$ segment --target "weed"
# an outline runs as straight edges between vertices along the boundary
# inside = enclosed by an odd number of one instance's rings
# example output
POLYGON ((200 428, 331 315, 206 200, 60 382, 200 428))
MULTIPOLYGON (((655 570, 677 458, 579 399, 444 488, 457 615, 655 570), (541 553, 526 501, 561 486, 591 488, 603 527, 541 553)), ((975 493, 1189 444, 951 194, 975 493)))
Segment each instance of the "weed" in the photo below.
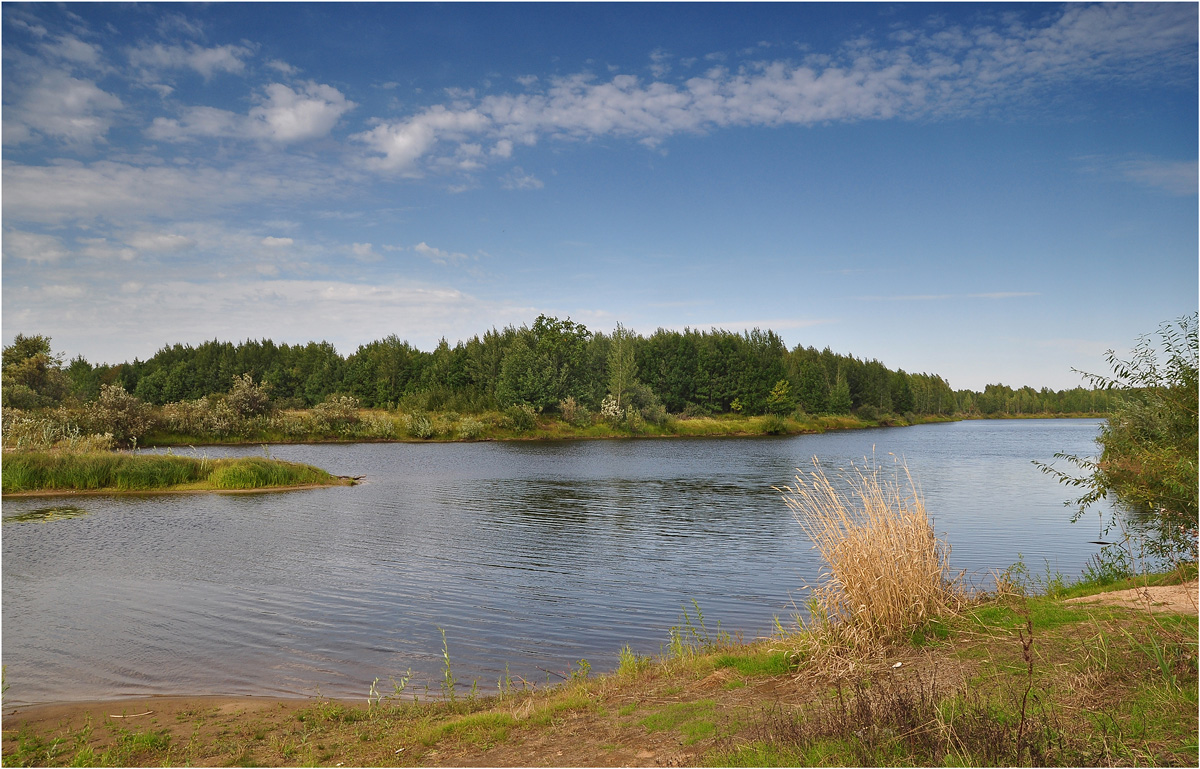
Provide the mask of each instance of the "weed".
POLYGON ((875 462, 842 475, 837 486, 814 459, 814 470, 796 476, 796 484, 782 489, 784 500, 827 563, 824 581, 813 590, 819 620, 853 646, 869 646, 904 636, 933 617, 953 612, 960 605, 957 581, 948 578, 949 545, 935 537, 920 494, 906 467, 900 466, 907 483, 883 477, 882 469, 875 462))
POLYGON ((443 672, 442 685, 443 699, 454 703, 456 695, 455 690, 456 683, 451 667, 451 663, 445 631, 443 628, 438 628, 441 634, 443 645, 443 672))

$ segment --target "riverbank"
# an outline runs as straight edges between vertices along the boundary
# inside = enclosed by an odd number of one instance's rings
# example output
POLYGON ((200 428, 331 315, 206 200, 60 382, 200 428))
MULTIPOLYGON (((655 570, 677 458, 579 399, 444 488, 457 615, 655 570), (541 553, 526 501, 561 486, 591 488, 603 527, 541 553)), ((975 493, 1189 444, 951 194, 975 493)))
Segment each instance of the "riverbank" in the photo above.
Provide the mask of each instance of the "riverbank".
POLYGON ((307 443, 394 442, 425 443, 505 441, 556 441, 646 438, 725 437, 754 437, 819 434, 831 431, 958 421, 961 417, 930 415, 886 416, 869 420, 854 415, 746 416, 734 414, 697 417, 671 417, 659 423, 613 424, 600 420, 573 423, 555 416, 529 415, 526 423, 498 411, 471 416, 454 413, 405 414, 380 410, 360 410, 356 419, 332 428, 316 425, 302 412, 287 412, 255 425, 246 425, 240 433, 222 435, 160 430, 146 434, 139 443, 144 446, 163 447, 210 445, 245 445, 307 443))
POLYGON ((59 452, 12 452, 5 455, 2 468, 4 497, 129 493, 186 493, 276 491, 352 484, 354 480, 334 476, 321 469, 308 465, 261 457, 222 459, 165 455, 106 452, 73 453, 59 452))
MULTIPOLYGON (((831 645, 817 633, 801 631, 746 643, 694 633, 650 659, 623 653, 619 670, 598 677, 582 670, 560 672, 567 680, 552 689, 507 681, 498 695, 411 700, 390 685, 365 686, 362 700, 175 697, 34 706, 4 712, 3 757, 6 765, 498 766, 907 765, 1110 765, 1145 764, 1194 766, 1197 758, 1197 626, 1194 601, 1180 613, 1153 613, 1140 608, 1067 600, 1122 589, 1154 590, 1156 581, 1097 587, 1072 587, 1053 596, 1026 596, 1019 591, 980 599, 867 656, 831 645)), ((1194 580, 1181 591, 1195 598, 1194 580)))

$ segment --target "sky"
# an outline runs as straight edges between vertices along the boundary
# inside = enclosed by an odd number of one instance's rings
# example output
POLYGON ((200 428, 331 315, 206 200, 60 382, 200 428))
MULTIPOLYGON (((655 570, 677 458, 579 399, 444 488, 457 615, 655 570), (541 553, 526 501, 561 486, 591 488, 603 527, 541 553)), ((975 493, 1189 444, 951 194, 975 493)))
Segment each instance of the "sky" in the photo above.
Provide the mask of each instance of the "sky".
POLYGON ((1105 350, 1124 352, 1162 323, 1196 311, 1198 303, 1197 100, 1197 4, 409 4, 4 4, 3 8, 2 336, 48 334, 56 351, 98 363, 145 359, 167 344, 267 338, 288 343, 328 340, 344 355, 392 333, 424 350, 551 314, 609 334, 619 323, 646 336, 658 329, 774 329, 789 346, 824 347, 908 371, 940 374, 959 390, 995 383, 1062 389, 1084 383, 1076 369, 1106 373, 1105 350))

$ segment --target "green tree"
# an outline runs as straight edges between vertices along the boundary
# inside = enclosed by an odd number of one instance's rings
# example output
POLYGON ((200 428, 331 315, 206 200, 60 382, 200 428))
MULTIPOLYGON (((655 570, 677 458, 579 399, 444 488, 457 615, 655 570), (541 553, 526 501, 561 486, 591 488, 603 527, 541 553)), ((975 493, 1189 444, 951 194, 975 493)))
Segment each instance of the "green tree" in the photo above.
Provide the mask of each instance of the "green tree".
POLYGON ((614 399, 617 409, 623 413, 629 399, 627 394, 637 381, 638 366, 635 360, 631 333, 618 322, 611 338, 608 359, 608 369, 609 377, 608 394, 614 399))
POLYGON ((507 408, 516 405, 527 405, 537 410, 558 402, 554 398, 558 390, 554 367, 548 356, 538 354, 522 336, 518 336, 510 346, 504 357, 496 390, 496 398, 502 406, 507 408))
POLYGON ((1088 507, 1111 493, 1131 511, 1152 524, 1154 535, 1151 544, 1161 556, 1189 555, 1194 561, 1197 549, 1198 472, 1198 408, 1197 363, 1198 357, 1197 314, 1160 326, 1156 345, 1149 336, 1141 336, 1128 361, 1120 358, 1111 350, 1105 355, 1113 375, 1084 374, 1094 385, 1116 392, 1119 396, 1097 441, 1102 451, 1097 461, 1065 454, 1056 454, 1087 473, 1074 477, 1043 464, 1040 469, 1085 492, 1076 500, 1078 521, 1088 507))
POLYGON ((791 395, 791 387, 788 379, 780 379, 776 383, 769 394, 766 401, 766 409, 769 413, 782 416, 791 412, 795 407, 795 402, 791 395))
POLYGON ((28 337, 18 333, 12 344, 3 348, 2 359, 2 402, 5 407, 32 408, 51 406, 61 402, 70 393, 71 381, 62 368, 62 356, 52 354, 50 337, 39 335, 28 337))
POLYGON ((834 387, 831 389, 829 399, 829 411, 834 414, 847 414, 851 411, 852 403, 850 389, 848 382, 845 376, 839 370, 834 387))

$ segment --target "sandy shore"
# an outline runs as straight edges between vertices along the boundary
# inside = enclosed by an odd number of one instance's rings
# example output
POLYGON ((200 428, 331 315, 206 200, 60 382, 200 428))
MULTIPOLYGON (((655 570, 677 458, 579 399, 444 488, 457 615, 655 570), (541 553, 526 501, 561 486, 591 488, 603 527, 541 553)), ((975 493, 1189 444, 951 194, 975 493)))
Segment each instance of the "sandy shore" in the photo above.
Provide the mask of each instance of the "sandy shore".
POLYGON ((1198 616, 1200 582, 1193 580, 1180 585, 1154 586, 1109 592, 1078 598, 1068 599, 1065 603, 1098 603, 1151 611, 1184 614, 1198 616))

